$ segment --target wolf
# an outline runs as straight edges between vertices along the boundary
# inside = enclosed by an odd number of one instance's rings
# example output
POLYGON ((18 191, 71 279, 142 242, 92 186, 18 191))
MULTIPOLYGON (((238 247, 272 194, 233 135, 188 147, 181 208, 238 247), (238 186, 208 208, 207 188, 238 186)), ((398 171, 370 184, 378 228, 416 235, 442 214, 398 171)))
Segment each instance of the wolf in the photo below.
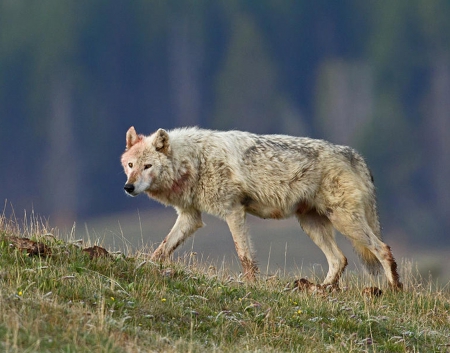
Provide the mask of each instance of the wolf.
POLYGON ((254 279, 258 271, 251 239, 246 224, 246 213, 267 219, 283 219, 293 216, 297 218, 303 230, 324 253, 329 267, 323 285, 338 286, 339 279, 347 265, 347 260, 335 241, 334 228, 350 240, 369 272, 376 273, 382 268, 391 287, 397 289, 403 288, 397 272, 397 265, 389 246, 382 241, 373 178, 362 156, 350 147, 337 145, 323 140, 283 135, 260 135, 239 131, 215 131, 193 127, 169 130, 159 129, 148 137, 137 133, 134 127, 130 127, 126 134, 126 149, 120 158, 127 178, 124 189, 128 195, 135 196, 143 193, 165 205, 174 206, 178 216, 173 228, 151 256, 156 261, 167 259, 178 246, 203 225, 201 214, 205 212, 219 217, 225 220, 231 232, 244 274, 248 279, 254 279))

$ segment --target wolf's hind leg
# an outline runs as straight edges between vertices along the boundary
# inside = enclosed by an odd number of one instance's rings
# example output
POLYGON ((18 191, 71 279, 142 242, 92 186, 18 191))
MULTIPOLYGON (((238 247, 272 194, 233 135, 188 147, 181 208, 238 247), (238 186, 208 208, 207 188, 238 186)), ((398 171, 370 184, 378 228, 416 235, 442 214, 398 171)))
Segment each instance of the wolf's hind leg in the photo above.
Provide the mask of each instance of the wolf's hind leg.
POLYGON ((376 266, 374 255, 383 268, 389 283, 395 289, 401 289, 402 287, 397 270, 397 264, 392 254, 390 247, 383 242, 375 233, 368 223, 363 212, 349 212, 344 209, 338 208, 333 210, 329 218, 336 229, 351 240, 355 248, 359 253, 362 260, 366 262, 369 269, 376 266))
POLYGON ((201 217, 201 213, 197 210, 178 210, 178 217, 173 227, 170 232, 159 246, 152 255, 152 260, 164 260, 168 258, 178 246, 198 229, 202 227, 203 223, 201 217))
POLYGON ((253 250, 251 240, 246 224, 246 214, 243 207, 237 207, 229 212, 225 219, 231 232, 235 245, 237 253, 242 265, 244 276, 249 279, 254 279, 258 269, 256 262, 254 259, 253 250))
POLYGON ((320 215, 315 211, 311 211, 305 214, 298 214, 297 217, 303 230, 323 252, 325 254, 329 267, 327 275, 323 283, 325 285, 337 285, 340 277, 347 265, 347 259, 338 247, 335 240, 332 224, 327 217, 320 215))

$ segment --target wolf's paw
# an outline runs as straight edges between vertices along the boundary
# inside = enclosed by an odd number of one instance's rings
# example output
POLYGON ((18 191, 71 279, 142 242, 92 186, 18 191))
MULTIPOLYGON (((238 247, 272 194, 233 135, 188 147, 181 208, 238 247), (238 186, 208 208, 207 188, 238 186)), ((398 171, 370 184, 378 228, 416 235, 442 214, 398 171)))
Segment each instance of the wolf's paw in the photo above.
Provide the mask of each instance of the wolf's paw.
POLYGON ((308 293, 309 294, 320 295, 324 295, 328 293, 333 293, 341 291, 338 285, 339 284, 315 284, 304 278, 300 278, 302 279, 296 280, 294 281, 292 290, 296 290, 308 293))
POLYGON ((304 278, 302 278, 298 280, 295 280, 293 286, 294 286, 294 290, 305 292, 309 294, 319 295, 323 295, 327 292, 328 288, 328 286, 324 286, 319 284, 315 284, 304 278))
POLYGON ((391 284, 389 287, 390 289, 394 291, 399 292, 403 291, 403 284, 400 282, 396 282, 395 284, 391 284))
POLYGON ((156 262, 164 262, 167 258, 162 250, 158 248, 151 256, 151 261, 156 262))
POLYGON ((256 262, 247 258, 243 257, 245 258, 241 258, 241 262, 243 270, 243 276, 246 281, 252 282, 256 280, 256 276, 259 272, 259 270, 256 262))
POLYGON ((380 297, 383 293, 383 291, 377 287, 367 287, 362 290, 362 295, 369 298, 380 297))

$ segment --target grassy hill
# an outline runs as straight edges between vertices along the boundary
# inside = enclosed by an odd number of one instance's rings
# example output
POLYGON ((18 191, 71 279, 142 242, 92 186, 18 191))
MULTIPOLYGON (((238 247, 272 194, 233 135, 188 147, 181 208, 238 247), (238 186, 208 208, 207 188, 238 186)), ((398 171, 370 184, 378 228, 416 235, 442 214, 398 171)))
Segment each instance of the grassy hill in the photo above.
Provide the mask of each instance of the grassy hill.
POLYGON ((342 279, 340 292, 309 293, 294 289, 292 277, 262 275, 255 283, 243 283, 237 273, 232 273, 225 267, 214 266, 189 254, 170 264, 153 263, 146 257, 146 249, 127 251, 127 256, 120 254, 98 254, 103 256, 91 256, 81 248, 92 244, 81 245, 69 239, 64 240, 36 220, 22 228, 0 216, 0 351, 9 352, 283 352, 297 351, 310 352, 445 352, 450 349, 450 293, 448 288, 420 278, 412 264, 402 263, 402 273, 406 291, 399 293, 385 291, 381 297, 369 297, 361 294, 367 279, 350 272, 342 279), (17 248, 11 237, 27 237, 43 244, 38 253, 17 248))

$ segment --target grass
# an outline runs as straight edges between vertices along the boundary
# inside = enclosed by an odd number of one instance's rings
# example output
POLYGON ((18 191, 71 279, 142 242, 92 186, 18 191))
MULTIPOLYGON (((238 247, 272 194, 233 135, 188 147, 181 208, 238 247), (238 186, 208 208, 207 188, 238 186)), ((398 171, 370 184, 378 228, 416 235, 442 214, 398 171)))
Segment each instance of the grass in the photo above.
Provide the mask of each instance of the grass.
POLYGON ((120 254, 92 259, 70 240, 63 241, 35 218, 22 227, 0 216, 0 351, 7 352, 289 352, 448 352, 450 348, 450 293, 447 287, 416 275, 411 264, 402 264, 402 277, 406 290, 400 293, 386 292, 379 298, 367 298, 361 294, 364 279, 350 272, 341 281, 342 291, 318 295, 291 290, 294 277, 262 276, 254 283, 243 283, 238 275, 196 260, 196 256, 189 256, 169 264, 154 263, 148 260, 145 249, 126 257, 120 254), (32 256, 9 245, 7 236, 21 236, 41 241, 51 248, 52 254, 46 257, 32 256))

